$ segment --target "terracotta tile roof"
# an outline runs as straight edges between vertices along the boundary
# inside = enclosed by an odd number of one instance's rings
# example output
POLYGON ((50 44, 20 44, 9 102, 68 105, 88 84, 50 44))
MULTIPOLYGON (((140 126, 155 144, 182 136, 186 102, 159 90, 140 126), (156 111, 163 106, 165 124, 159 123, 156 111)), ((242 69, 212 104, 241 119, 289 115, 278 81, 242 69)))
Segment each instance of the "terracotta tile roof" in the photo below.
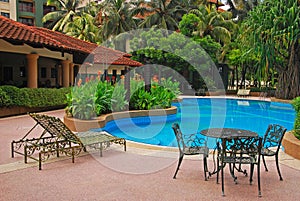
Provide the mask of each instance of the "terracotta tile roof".
POLYGON ((94 63, 115 64, 113 65, 127 65, 136 67, 138 66, 142 66, 143 64, 139 62, 133 60, 129 58, 128 57, 129 54, 119 51, 113 50, 103 46, 99 46, 99 47, 93 50, 94 58, 94 63))
POLYGON ((105 53, 109 58, 112 62, 109 63, 119 65, 141 66, 142 64, 138 62, 132 60, 127 57, 131 56, 130 54, 108 48, 92 43, 88 42, 54 31, 45 28, 23 25, 25 24, 20 23, 2 16, 0 16, 0 39, 3 39, 14 44, 19 43, 24 43, 34 47, 43 47, 47 48, 51 50, 70 52, 68 53, 80 52, 86 54, 96 53, 95 57, 98 63, 102 63, 106 62, 106 58, 102 55, 97 55, 105 53))

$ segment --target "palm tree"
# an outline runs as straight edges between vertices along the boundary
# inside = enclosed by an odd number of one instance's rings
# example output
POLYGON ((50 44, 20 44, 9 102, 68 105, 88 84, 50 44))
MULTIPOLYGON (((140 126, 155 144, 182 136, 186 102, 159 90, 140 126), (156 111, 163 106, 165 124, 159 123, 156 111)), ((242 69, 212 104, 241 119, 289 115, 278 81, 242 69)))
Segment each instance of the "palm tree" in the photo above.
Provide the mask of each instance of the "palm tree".
POLYGON ((129 3, 128 3, 124 0, 107 0, 100 4, 100 6, 97 18, 97 22, 98 26, 101 30, 101 37, 105 40, 112 38, 119 35, 121 33, 123 33, 129 31, 133 28, 135 27, 135 25, 132 19, 130 14, 130 10, 131 8, 129 3))
POLYGON ((101 43, 101 41, 98 36, 99 36, 99 31, 98 27, 94 24, 94 17, 91 15, 87 13, 83 12, 80 16, 75 16, 73 17, 73 21, 69 22, 65 27, 64 31, 66 35, 72 36, 79 39, 95 43, 101 43))
POLYGON ((220 56, 220 61, 223 61, 228 50, 232 37, 236 30, 236 25, 232 20, 232 14, 229 12, 220 12, 215 9, 217 8, 212 7, 210 8, 204 5, 200 5, 198 9, 194 9, 189 12, 189 13, 194 14, 200 19, 197 24, 197 26, 196 31, 192 34, 196 37, 198 37, 202 38, 206 36, 211 36, 214 40, 222 45, 222 52, 220 56))
POLYGON ((235 31, 236 25, 231 19, 232 16, 230 12, 219 12, 214 8, 209 9, 209 8, 203 5, 201 5, 198 9, 194 9, 189 12, 195 14, 201 19, 199 20, 197 27, 197 31, 193 34, 202 37, 209 35, 218 42, 220 42, 224 44, 228 44, 231 40, 232 33, 235 31))
POLYGON ((80 16, 80 12, 78 9, 79 4, 82 3, 82 0, 48 0, 47 3, 49 5, 56 5, 59 9, 55 11, 49 13, 45 15, 42 19, 42 23, 50 22, 48 26, 53 30, 55 30, 63 32, 66 25, 70 22, 72 22, 74 17, 76 16, 80 16))
POLYGON ((183 1, 175 0, 152 0, 151 2, 147 2, 143 0, 142 0, 137 3, 135 8, 133 10, 132 14, 135 15, 141 15, 143 19, 139 25, 140 28, 149 28, 153 27, 165 29, 169 30, 173 30, 173 31, 178 29, 178 23, 183 15, 183 14, 187 13, 188 7, 187 9, 185 5, 184 7, 183 1))

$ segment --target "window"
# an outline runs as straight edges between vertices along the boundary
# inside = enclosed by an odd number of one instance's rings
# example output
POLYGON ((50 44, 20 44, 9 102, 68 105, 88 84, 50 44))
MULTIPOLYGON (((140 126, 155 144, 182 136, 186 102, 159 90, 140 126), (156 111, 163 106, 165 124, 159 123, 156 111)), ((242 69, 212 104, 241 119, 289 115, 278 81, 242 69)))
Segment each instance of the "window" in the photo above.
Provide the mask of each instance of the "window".
POLYGON ((23 1, 19 2, 19 11, 24 12, 30 12, 34 13, 35 9, 34 11, 34 4, 31 2, 21 2, 23 1))
POLYGON ((56 10, 55 7, 56 6, 50 6, 44 5, 43 8, 43 14, 45 15, 50 12, 52 12, 56 10))
POLYGON ((10 18, 10 13, 5 12, 1 12, 1 16, 5 16, 4 17, 10 18))
POLYGON ((26 18, 20 17, 19 20, 20 22, 26 25, 33 26, 34 26, 34 19, 30 18, 26 18))

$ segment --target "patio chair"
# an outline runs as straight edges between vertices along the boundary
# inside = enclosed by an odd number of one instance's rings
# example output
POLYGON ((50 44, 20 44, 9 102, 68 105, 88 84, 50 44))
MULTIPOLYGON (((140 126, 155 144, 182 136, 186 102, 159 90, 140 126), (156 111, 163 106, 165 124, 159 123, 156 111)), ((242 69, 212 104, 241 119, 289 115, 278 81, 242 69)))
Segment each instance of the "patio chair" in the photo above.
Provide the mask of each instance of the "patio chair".
MULTIPOLYGON (((247 138, 226 138, 222 139, 222 143, 218 142, 217 144, 218 150, 218 169, 221 170, 222 194, 225 197, 224 188, 224 169, 227 163, 230 169, 230 173, 233 178, 235 183, 237 183, 237 178, 234 172, 235 169, 247 175, 246 171, 241 171, 241 165, 246 164, 250 164, 250 176, 249 180, 251 185, 253 181, 254 164, 257 166, 258 195, 259 197, 261 196, 260 173, 260 156, 262 145, 262 137, 249 137, 247 138)), ((217 177, 218 179, 218 174, 217 177)))
POLYGON ((13 158, 15 153, 19 154, 24 156, 24 162, 27 163, 28 157, 39 162, 39 170, 43 169, 41 164, 55 154, 58 158, 62 154, 72 157, 73 164, 75 155, 79 155, 82 150, 86 151, 86 147, 91 147, 100 150, 100 156, 102 156, 102 150, 109 146, 112 143, 116 143, 124 146, 124 151, 126 151, 126 140, 123 138, 119 138, 111 135, 105 131, 101 132, 96 132, 90 131, 77 133, 73 133, 59 118, 42 114, 31 113, 29 114, 37 123, 26 133, 24 137, 19 140, 11 142, 11 153, 13 158), (43 130, 42 134, 36 138, 28 138, 29 134, 38 126, 42 126, 43 130))
POLYGON ((172 125, 178 144, 179 152, 179 158, 178 165, 174 174, 173 179, 176 179, 176 176, 182 162, 184 155, 198 155, 202 154, 203 156, 203 164, 205 180, 207 180, 207 175, 206 175, 208 171, 207 164, 207 159, 209 151, 208 147, 206 145, 206 140, 197 136, 197 133, 193 134, 182 134, 181 130, 177 122, 172 125))
POLYGON ((261 153, 265 169, 265 171, 269 171, 268 170, 265 160, 265 156, 268 157, 275 156, 276 164, 277 169, 280 180, 283 180, 281 174, 279 166, 278 155, 281 145, 282 140, 287 130, 286 128, 280 125, 276 124, 270 124, 267 129, 263 139, 263 145, 261 153))

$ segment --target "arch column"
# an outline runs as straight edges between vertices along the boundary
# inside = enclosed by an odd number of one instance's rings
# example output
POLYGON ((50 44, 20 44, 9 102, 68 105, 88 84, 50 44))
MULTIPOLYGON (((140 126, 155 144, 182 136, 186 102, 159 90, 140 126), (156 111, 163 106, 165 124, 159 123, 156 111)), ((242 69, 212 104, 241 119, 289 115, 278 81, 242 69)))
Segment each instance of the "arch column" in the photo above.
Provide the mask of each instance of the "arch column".
POLYGON ((71 86, 75 85, 74 84, 74 63, 71 62, 69 65, 69 81, 71 86))
POLYGON ((62 86, 65 87, 69 87, 70 83, 69 81, 70 75, 69 70, 70 66, 69 68, 70 61, 68 60, 63 60, 62 62, 61 60, 62 67, 63 81, 62 86))
POLYGON ((38 61, 39 55, 37 54, 28 54, 27 56, 26 54, 27 62, 28 75, 27 80, 27 87, 30 88, 38 88, 38 61))

